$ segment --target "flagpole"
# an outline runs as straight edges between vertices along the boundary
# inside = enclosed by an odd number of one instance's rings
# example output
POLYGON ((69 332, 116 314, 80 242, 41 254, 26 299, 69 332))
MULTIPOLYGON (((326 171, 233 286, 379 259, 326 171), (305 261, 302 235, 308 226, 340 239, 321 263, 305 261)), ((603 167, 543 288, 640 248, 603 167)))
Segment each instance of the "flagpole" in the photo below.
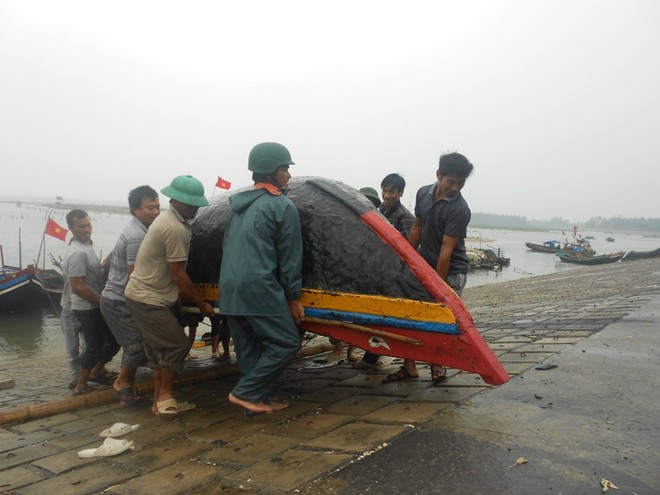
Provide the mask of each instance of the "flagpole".
POLYGON ((45 268, 45 237, 48 224, 48 223, 50 219, 50 212, 49 212, 45 227, 42 235, 42 239, 39 250, 37 259, 35 263, 36 268, 38 269, 39 267, 39 262, 41 258, 41 253, 43 248, 44 252, 44 270, 45 268))

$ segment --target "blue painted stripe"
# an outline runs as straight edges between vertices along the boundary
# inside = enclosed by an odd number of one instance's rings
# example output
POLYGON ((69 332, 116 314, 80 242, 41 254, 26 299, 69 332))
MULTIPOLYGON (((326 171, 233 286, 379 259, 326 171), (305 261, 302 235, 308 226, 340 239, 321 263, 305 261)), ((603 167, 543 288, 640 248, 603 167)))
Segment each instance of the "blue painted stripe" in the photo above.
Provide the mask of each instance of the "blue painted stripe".
POLYGON ((33 276, 25 274, 27 275, 22 275, 12 279, 5 281, 1 286, 0 284, 0 289, 5 290, 6 288, 10 288, 14 286, 23 285, 29 279, 33 276))
POLYGON ((456 335, 461 334, 457 324, 451 324, 432 322, 410 320, 392 317, 385 317, 359 313, 322 309, 313 309, 305 307, 305 315, 308 316, 323 319, 353 323, 361 325, 374 325, 386 327, 399 328, 428 332, 456 335))

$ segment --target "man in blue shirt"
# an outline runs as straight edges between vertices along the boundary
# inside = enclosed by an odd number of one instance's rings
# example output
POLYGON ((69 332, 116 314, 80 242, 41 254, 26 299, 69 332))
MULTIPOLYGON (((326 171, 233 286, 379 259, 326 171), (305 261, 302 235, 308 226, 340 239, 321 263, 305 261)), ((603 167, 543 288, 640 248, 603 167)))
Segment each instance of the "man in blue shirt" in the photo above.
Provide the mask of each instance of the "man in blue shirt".
MULTIPOLYGON (((470 208, 461 193, 467 179, 473 170, 473 166, 465 156, 455 152, 442 155, 439 161, 439 167, 436 172, 437 182, 420 188, 416 195, 415 220, 408 237, 409 242, 436 271, 441 278, 460 296, 467 280, 469 261, 466 254, 464 239, 467 235, 467 229, 471 216, 470 208)), ((386 376, 383 383, 419 377, 414 360, 404 360, 404 365, 394 373, 386 376)), ((442 365, 431 364, 431 378, 434 383, 441 383, 447 379, 446 371, 442 365)))

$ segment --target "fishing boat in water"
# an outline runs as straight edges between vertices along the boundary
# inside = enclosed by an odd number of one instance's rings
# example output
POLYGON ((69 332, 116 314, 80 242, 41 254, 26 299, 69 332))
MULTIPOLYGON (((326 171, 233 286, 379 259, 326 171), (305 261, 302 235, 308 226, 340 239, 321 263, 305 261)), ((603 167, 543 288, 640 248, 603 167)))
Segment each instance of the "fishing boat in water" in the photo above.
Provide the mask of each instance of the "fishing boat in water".
MULTIPOLYGON (((305 308, 305 319, 299 326, 303 330, 328 336, 377 353, 444 365, 479 374, 487 384, 498 385, 508 381, 508 375, 478 331, 469 312, 461 300, 361 192, 340 182, 316 177, 297 177, 290 180, 288 196, 298 208, 303 236, 303 287, 301 300, 305 308)), ((219 297, 218 284, 224 232, 230 213, 229 198, 233 192, 210 198, 210 205, 200 210, 191 225, 192 239, 187 270, 202 298, 217 305, 219 297)))
POLYGON ((572 240, 569 240, 565 233, 562 230, 562 235, 564 235, 564 241, 562 242, 555 240, 548 240, 541 244, 526 242, 525 244, 527 248, 537 252, 552 253, 570 253, 575 254, 577 253, 589 255, 594 255, 595 253, 586 237, 579 235, 577 231, 577 226, 573 226, 572 240))
MULTIPOLYGON (((30 264, 25 268, 5 264, 3 247, 0 245, 0 313, 10 313, 34 310, 48 309, 58 311, 64 285, 63 275, 55 269, 39 269, 36 264, 30 264)), ((19 243, 19 263, 22 257, 21 253, 20 240, 19 243)))
POLYGON ((571 253, 594 254, 595 252, 591 247, 586 238, 580 238, 573 242, 566 241, 563 243, 556 240, 550 240, 546 241, 542 244, 527 242, 525 243, 526 247, 533 251, 556 254, 557 253, 571 253))
POLYGON ((39 278, 38 271, 34 265, 29 265, 25 268, 5 265, 2 247, 0 245, 0 313, 12 313, 18 311, 40 307, 43 294, 43 286, 39 278))
POLYGON ((557 253, 557 255, 560 259, 563 262, 586 265, 597 265, 617 262, 623 259, 625 252, 621 251, 621 252, 599 255, 588 255, 580 253, 575 254, 563 253, 557 253))

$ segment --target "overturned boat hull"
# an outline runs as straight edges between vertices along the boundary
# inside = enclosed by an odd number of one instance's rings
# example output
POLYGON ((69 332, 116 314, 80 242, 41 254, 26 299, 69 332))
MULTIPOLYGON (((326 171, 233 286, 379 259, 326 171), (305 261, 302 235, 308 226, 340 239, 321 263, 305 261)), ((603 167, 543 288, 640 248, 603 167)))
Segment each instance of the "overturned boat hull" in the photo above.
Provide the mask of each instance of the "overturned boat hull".
MULTIPOLYGON (((480 374, 486 383, 497 385, 508 382, 508 375, 476 329, 471 316, 460 298, 441 280, 437 274, 359 191, 339 182, 315 177, 300 177, 291 180, 289 196, 299 209, 303 238, 303 291, 301 297, 307 316, 300 326, 304 330, 329 336, 377 353, 444 365, 480 374)), ((229 193, 212 199, 211 204, 199 212, 192 225, 193 238, 189 258, 188 271, 199 292, 205 300, 218 302, 218 284, 224 231, 229 215, 229 193)))

